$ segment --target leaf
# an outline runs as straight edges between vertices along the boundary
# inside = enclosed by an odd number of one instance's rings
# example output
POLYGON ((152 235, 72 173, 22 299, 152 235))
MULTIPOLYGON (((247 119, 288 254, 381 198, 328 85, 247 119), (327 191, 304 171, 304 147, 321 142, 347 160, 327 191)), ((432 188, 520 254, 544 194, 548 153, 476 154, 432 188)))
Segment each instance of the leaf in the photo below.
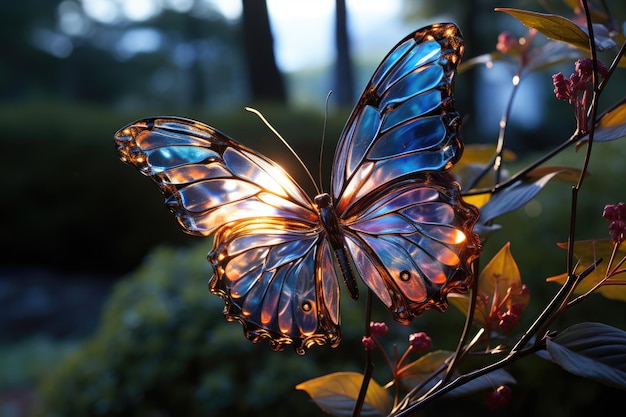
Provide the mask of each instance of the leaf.
MULTIPOLYGON (((492 164, 496 149, 494 145, 473 144, 465 147, 462 159, 452 168, 451 173, 462 186, 463 189, 467 189, 467 184, 473 184, 471 189, 478 188, 489 188, 492 180, 489 175, 483 175, 487 166, 492 164), (477 184, 476 181, 480 175, 482 178, 477 184)), ((491 192, 479 193, 481 194, 465 195, 463 197, 466 202, 479 208, 488 202, 491 197, 491 192)), ((514 161, 517 157, 515 153, 505 148, 502 154, 503 161, 514 161)))
MULTIPOLYGON (((594 141, 602 142, 615 140, 626 136, 626 100, 623 100, 612 108, 608 110, 599 117, 599 121, 594 132, 594 141)), ((587 133, 581 140, 588 140, 589 136, 587 133)))
POLYGON ((484 224, 502 215, 515 210, 521 207, 534 198, 549 181, 560 172, 556 171, 545 175, 534 182, 530 182, 528 178, 517 181, 510 186, 499 191, 481 208, 480 223, 484 224))
MULTIPOLYGON (((454 167, 477 163, 485 164, 490 162, 496 153, 496 145, 475 144, 465 145, 462 158, 454 167)), ((503 152, 503 161, 512 161, 516 160, 517 156, 513 151, 506 149, 503 152)))
POLYGON ((626 332, 602 323, 578 323, 559 333, 554 337, 548 337, 546 348, 552 360, 570 373, 597 381, 613 387, 626 389, 626 332))
POLYGON ((491 295, 497 293, 499 299, 503 299, 506 294, 509 287, 514 286, 521 286, 522 283, 519 269, 511 253, 510 246, 510 242, 507 242, 489 262, 483 269, 480 274, 478 284, 478 290, 479 294, 491 295))
MULTIPOLYGON (((466 316, 468 311, 469 305, 469 297, 467 294, 455 293, 449 293, 447 296, 449 303, 454 306, 459 310, 466 316)), ((481 318, 481 321, 484 322, 484 318, 481 318)), ((475 319, 476 321, 476 316, 475 319)))
POLYGON ((438 350, 436 351, 430 352, 422 356, 418 359, 405 366, 399 370, 397 376, 402 379, 409 380, 412 384, 417 385, 431 375, 431 374, 439 369, 441 365, 445 363, 453 354, 453 352, 442 350, 438 350))
MULTIPOLYGON (((323 411, 336 416, 351 416, 360 390, 363 379, 363 375, 355 372, 337 372, 309 380, 299 384, 294 388, 306 391, 313 400, 323 411)), ((386 390, 379 385, 374 380, 370 380, 361 416, 386 416, 391 410, 391 399, 386 390)))
MULTIPOLYGON (((530 298, 528 294, 522 295, 518 294, 513 291, 509 293, 510 288, 521 288, 522 284, 521 276, 517 265, 510 251, 510 244, 508 241, 489 262, 483 269, 478 277, 477 300, 474 315, 474 323, 481 327, 486 326, 492 311, 493 304, 505 299, 508 293, 508 297, 507 306, 511 303, 516 303, 527 306, 530 298)), ((469 296, 465 294, 450 293, 448 297, 449 302, 460 310, 466 316, 469 304, 469 296)))
POLYGON ((568 44, 555 41, 551 41, 533 51, 527 64, 524 68, 524 73, 530 73, 540 71, 563 62, 570 62, 585 57, 584 53, 579 48, 573 48, 568 44))
POLYGON ((458 73, 460 74, 474 67, 481 65, 490 65, 494 62, 503 60, 503 55, 499 52, 493 52, 480 55, 474 57, 464 61, 459 65, 458 69, 458 73))
MULTIPOLYGON (((608 264, 614 245, 613 240, 608 239, 577 241, 574 244, 574 254, 578 261, 577 266, 574 273, 579 274, 598 259, 602 257, 603 261, 595 269, 592 273, 585 277, 575 290, 576 294, 586 293, 606 276, 608 264)), ((626 285, 610 285, 604 284, 595 291, 609 299, 613 299, 622 301, 626 301, 626 285)), ((555 282, 563 284, 567 278, 567 274, 561 274, 545 279, 549 282, 555 282)), ((618 260, 626 256, 626 242, 622 242, 616 254, 616 259, 618 260)), ((558 246, 566 250, 568 249, 568 243, 559 243, 558 246)), ((626 276, 621 281, 626 283, 626 276)))
MULTIPOLYGON (((509 8, 496 8, 495 10, 509 14, 517 19, 527 27, 536 29, 547 37, 551 39, 567 43, 584 50, 589 50, 589 38, 587 30, 579 25, 568 19, 558 15, 548 14, 509 8)), ((608 35, 608 30, 601 25, 594 25, 594 32, 596 48, 601 51, 614 47, 615 43, 608 35)))
POLYGON ((474 232, 478 234, 480 237, 482 242, 483 241, 487 239, 490 235, 502 229, 502 226, 498 224, 490 224, 490 225, 478 223, 474 226, 474 232))
MULTIPOLYGON (((482 207, 489 201, 491 197, 491 193, 486 192, 488 193, 472 194, 474 195, 463 196, 464 201, 467 203, 471 204, 480 209, 482 207)), ((482 233, 479 232, 475 230, 475 232, 482 236, 482 233)))
POLYGON ((498 369, 496 370, 472 380, 454 389, 445 396, 450 397, 458 397, 467 395, 486 390, 492 390, 501 385, 511 385, 516 383, 515 378, 509 373, 503 369, 498 369))
MULTIPOLYGON (((510 242, 507 242, 489 262, 480 273, 478 280, 478 295, 480 299, 487 299, 492 301, 486 304, 477 303, 475 314, 475 321, 484 326, 492 313, 491 309, 494 303, 500 303, 500 300, 504 300, 510 288, 521 288, 522 284, 521 276, 517 265, 511 253, 510 246, 510 242)), ((513 302, 523 304, 525 307, 529 301, 529 295, 523 297, 510 295, 507 305, 513 302)))
MULTIPOLYGON (((443 364, 452 357, 454 353, 449 351, 439 350, 425 355, 403 368, 400 372, 401 377, 405 386, 410 389, 420 384, 432 375, 432 373, 438 371, 443 364)), ((499 369, 465 383, 445 395, 451 397, 459 397, 488 389, 492 389, 500 385, 511 384, 516 383, 516 380, 506 371, 499 369)), ((417 399, 433 386, 440 381, 441 377, 437 377, 424 386, 420 391, 414 394, 417 399)))
POLYGON ((565 181, 575 182, 580 178, 581 170, 577 168, 565 166, 543 166, 534 169, 528 172, 527 175, 528 178, 539 178, 555 173, 554 179, 565 181))

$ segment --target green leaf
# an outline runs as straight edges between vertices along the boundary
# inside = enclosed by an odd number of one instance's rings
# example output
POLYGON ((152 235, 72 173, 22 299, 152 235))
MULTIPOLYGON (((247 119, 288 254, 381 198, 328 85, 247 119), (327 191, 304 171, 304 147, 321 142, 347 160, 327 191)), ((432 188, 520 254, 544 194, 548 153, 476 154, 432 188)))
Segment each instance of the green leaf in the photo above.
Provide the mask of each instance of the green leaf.
MULTIPOLYGON (((296 389, 302 390, 306 391, 313 400, 323 411, 336 416, 351 416, 360 390, 363 379, 363 375, 355 372, 337 372, 306 381, 297 385, 296 389)), ((374 380, 370 380, 361 416, 386 416, 391 410, 391 399, 386 390, 379 385, 374 380)))
POLYGON ((552 360, 570 373, 622 389, 626 389, 626 332, 602 323, 581 323, 572 326, 555 336, 547 338, 547 350, 552 360))
MULTIPOLYGON (((507 13, 514 17, 527 27, 535 29, 551 39, 564 42, 584 50, 589 50, 589 38, 587 29, 562 16, 550 14, 546 14, 510 8, 496 8, 495 10, 507 13)), ((608 35, 608 31, 603 25, 594 25, 594 32, 596 48, 601 51, 614 47, 615 43, 608 35)))

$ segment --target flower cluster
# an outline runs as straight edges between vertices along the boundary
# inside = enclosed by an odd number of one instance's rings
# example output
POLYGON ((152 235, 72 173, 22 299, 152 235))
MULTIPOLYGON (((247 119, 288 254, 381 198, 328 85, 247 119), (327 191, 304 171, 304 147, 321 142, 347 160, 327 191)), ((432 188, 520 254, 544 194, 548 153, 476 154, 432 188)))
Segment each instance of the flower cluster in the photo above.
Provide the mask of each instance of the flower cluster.
POLYGON ((519 50, 520 45, 518 39, 513 36, 509 32, 505 31, 505 32, 500 33, 497 39, 496 50, 504 54, 510 54, 514 53, 519 50))
POLYGON ((519 323, 519 320, 523 313, 530 297, 530 289, 524 284, 514 283, 507 288, 505 295, 497 304, 498 308, 494 308, 490 316, 490 322, 495 322, 500 329, 506 333, 510 333, 519 323))
POLYGON ((362 336, 362 343, 365 350, 373 350, 377 345, 376 338, 382 336, 387 333, 388 329, 387 325, 383 322, 370 322, 370 336, 362 336))
POLYGON ((529 58, 529 52, 532 41, 538 32, 534 29, 530 29, 525 37, 516 38, 507 31, 500 33, 497 39, 496 50, 503 54, 506 54, 517 58, 524 64, 529 58))
MULTIPOLYGON (((554 92, 557 99, 569 102, 574 108, 577 121, 577 125, 580 131, 586 131, 587 125, 588 91, 593 79, 593 61, 588 58, 584 58, 577 61, 575 65, 575 71, 567 78, 560 72, 552 76, 554 88, 554 92)), ((608 68, 598 59, 597 64, 598 77, 605 78, 608 74, 608 68)))
POLYGON ((626 238, 626 203, 620 201, 617 205, 607 204, 604 208, 603 213, 603 217, 610 222, 609 229, 609 233, 614 243, 621 244, 626 238))
MULTIPOLYGON (((560 72, 553 75, 554 92, 557 99, 570 102, 571 104, 575 104, 581 93, 585 93, 592 80, 593 74, 593 65, 592 60, 588 58, 584 58, 577 61, 575 65, 575 72, 571 74, 568 79, 560 72)), ((607 67, 600 61, 597 61, 598 71, 599 78, 604 78, 608 73, 607 67)))
POLYGON ((496 312, 498 319, 498 327, 506 333, 510 333, 518 324, 521 316, 525 308, 525 305, 521 303, 516 303, 514 302, 509 304, 507 309, 504 311, 500 311, 496 312))

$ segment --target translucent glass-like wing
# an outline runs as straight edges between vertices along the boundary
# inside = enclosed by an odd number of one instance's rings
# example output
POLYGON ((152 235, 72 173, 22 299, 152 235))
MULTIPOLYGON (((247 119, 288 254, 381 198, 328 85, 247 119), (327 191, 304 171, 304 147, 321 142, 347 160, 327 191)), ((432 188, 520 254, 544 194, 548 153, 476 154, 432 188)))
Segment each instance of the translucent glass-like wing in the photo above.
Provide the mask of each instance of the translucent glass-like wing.
POLYGON ((449 174, 423 174, 420 182, 410 181, 396 185, 373 197, 369 206, 358 216, 346 222, 346 242, 361 277, 387 307, 397 321, 407 324, 412 318, 421 314, 424 310, 433 308, 442 311, 447 308, 446 294, 451 291, 465 291, 471 277, 470 263, 479 255, 479 241, 471 230, 478 217, 478 210, 462 202, 457 184, 453 182, 449 174))
POLYGON ((272 161, 234 141, 211 127, 196 121, 173 117, 161 118, 139 120, 119 130, 115 135, 116 150, 121 159, 155 181, 166 197, 166 204, 175 215, 185 232, 196 235, 207 236, 226 224, 247 219, 271 218, 276 219, 288 219, 308 223, 314 228, 319 221, 310 199, 282 168, 272 161))
POLYGON ((339 289, 329 245, 321 234, 323 230, 312 202, 296 183, 274 162, 230 139, 207 125, 191 120, 170 117, 139 120, 119 130, 115 136, 116 148, 121 159, 155 181, 166 197, 166 202, 186 233, 205 236, 214 234, 213 248, 209 256, 215 272, 210 281, 210 290, 224 299, 226 319, 242 322, 246 336, 254 342, 268 338, 273 349, 279 350, 290 344, 302 355, 310 345, 328 343, 334 346, 339 343, 339 289))
POLYGON ((343 130, 335 154, 331 180, 332 195, 339 217, 348 217, 358 213, 358 207, 354 206, 377 189, 387 187, 405 179, 415 177, 418 173, 447 170, 461 157, 462 145, 459 135, 460 118, 453 106, 453 83, 457 65, 463 53, 463 42, 457 27, 452 24, 437 24, 419 30, 403 39, 384 59, 372 77, 343 130))
POLYGON ((238 223, 232 227, 220 229, 216 235, 216 244, 209 258, 213 264, 215 272, 209 284, 210 290, 226 300, 225 313, 227 319, 241 322, 247 337, 254 342, 267 338, 273 350, 281 350, 289 344, 300 354, 304 354, 306 349, 316 344, 338 345, 340 341, 339 322, 339 287, 330 247, 327 240, 320 237, 320 233, 295 224, 289 224, 287 228, 282 222, 266 222, 250 221, 238 223))
POLYGON ((463 148, 459 133, 460 117, 453 105, 453 85, 457 67, 463 52, 463 42, 457 26, 451 24, 437 24, 419 30, 405 38, 387 55, 373 75, 341 135, 335 155, 331 181, 332 197, 346 237, 346 244, 363 279, 400 322, 406 323, 429 308, 446 309, 446 292, 463 288, 472 279, 470 263, 478 256, 480 249, 479 241, 472 229, 478 217, 478 210, 462 201, 458 184, 445 172, 460 158, 463 148))

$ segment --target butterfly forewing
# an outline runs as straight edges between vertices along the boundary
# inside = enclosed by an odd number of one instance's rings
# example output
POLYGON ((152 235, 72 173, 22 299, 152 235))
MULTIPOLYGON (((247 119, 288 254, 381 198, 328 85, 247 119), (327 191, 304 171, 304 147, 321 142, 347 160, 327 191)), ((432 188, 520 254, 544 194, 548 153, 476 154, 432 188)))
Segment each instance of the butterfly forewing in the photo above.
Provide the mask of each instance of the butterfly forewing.
POLYGON ((317 215, 310 199, 301 189, 277 164, 234 141, 213 128, 198 122, 181 118, 169 117, 139 120, 118 131, 115 136, 116 146, 121 159, 153 179, 166 196, 166 202, 187 233, 208 236, 225 224, 248 219, 283 218, 309 222, 312 226, 318 222, 317 215))
POLYGON ((448 170, 462 155, 462 144, 459 136, 460 118, 452 104, 452 87, 457 66, 463 51, 462 37, 454 24, 440 24, 424 28, 408 36, 395 47, 383 61, 366 87, 341 135, 335 154, 331 180, 332 195, 339 213, 344 213, 356 202, 379 187, 384 187, 420 172, 448 170))

